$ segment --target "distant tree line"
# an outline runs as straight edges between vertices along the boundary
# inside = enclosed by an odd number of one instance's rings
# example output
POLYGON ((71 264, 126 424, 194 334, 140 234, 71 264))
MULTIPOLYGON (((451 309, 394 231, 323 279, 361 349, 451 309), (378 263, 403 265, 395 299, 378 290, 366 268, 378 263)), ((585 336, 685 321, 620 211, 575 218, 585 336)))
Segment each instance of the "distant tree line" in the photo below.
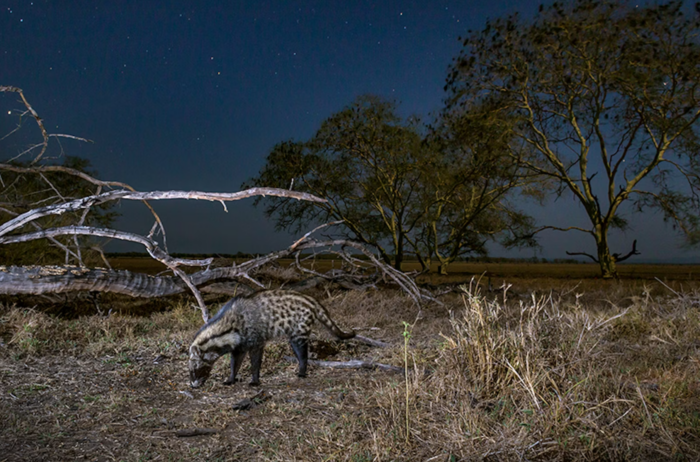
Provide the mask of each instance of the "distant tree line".
POLYGON ((328 199, 327 203, 290 202, 275 198, 258 199, 278 228, 296 231, 314 223, 343 220, 336 233, 374 247, 381 257, 399 268, 408 255, 417 258, 425 269, 436 260, 443 271, 455 260, 472 255, 486 255, 486 242, 495 240, 506 246, 536 246, 538 234, 546 230, 580 232, 594 241, 596 252, 572 251, 568 255, 583 255, 599 263, 603 278, 617 277, 616 263, 638 254, 636 242, 626 252, 613 253, 608 242, 611 229, 628 229, 626 214, 656 209, 691 246, 700 242, 698 128, 700 113, 700 9, 678 1, 640 6, 616 1, 576 0, 543 6, 533 19, 523 20, 518 14, 489 21, 481 31, 468 31, 462 49, 447 72, 445 107, 429 125, 414 117, 400 118, 395 103, 376 96, 362 96, 326 120, 309 141, 283 141, 274 147, 260 173, 244 184, 296 189, 328 199), (539 201, 567 194, 581 204, 590 224, 586 227, 569 226, 565 223, 537 223, 520 209, 524 197, 539 201))
MULTIPOLYGON (((497 257, 486 255, 481 256, 469 256, 456 259, 455 262, 468 263, 543 263, 566 264, 578 264, 583 263, 581 260, 573 258, 561 258, 549 259, 535 256, 526 258, 508 257, 497 257)), ((207 258, 230 259, 252 259, 260 255, 242 252, 238 252, 234 254, 228 253, 179 253, 175 252, 170 255, 177 258, 207 258)), ((128 252, 106 252, 104 253, 107 258, 150 258, 147 252, 126 251, 128 252)), ((312 257, 316 260, 343 260, 340 256, 332 254, 315 254, 302 252, 300 255, 300 260, 312 257)), ((355 258, 362 260, 368 260, 367 255, 355 254, 355 258)), ((407 256, 404 261, 416 262, 419 260, 413 256, 407 256)), ((394 256, 390 255, 393 261, 394 256)))

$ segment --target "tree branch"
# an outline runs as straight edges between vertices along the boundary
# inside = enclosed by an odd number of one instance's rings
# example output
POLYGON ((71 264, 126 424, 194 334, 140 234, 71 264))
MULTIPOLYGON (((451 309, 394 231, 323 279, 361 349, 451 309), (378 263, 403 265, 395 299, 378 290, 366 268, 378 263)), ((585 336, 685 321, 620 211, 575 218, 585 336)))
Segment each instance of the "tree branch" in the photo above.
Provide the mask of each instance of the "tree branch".
POLYGON ((50 215, 60 215, 67 212, 72 212, 111 201, 122 200, 136 200, 140 201, 182 199, 192 199, 214 201, 233 201, 255 196, 264 196, 268 195, 282 197, 292 198, 314 202, 325 202, 327 201, 311 194, 274 188, 252 188, 247 190, 234 193, 213 193, 197 191, 161 191, 143 192, 122 190, 112 191, 96 195, 85 197, 72 201, 31 210, 14 218, 0 225, 0 236, 4 236, 11 231, 15 230, 34 220, 50 215))
POLYGON ((583 252, 572 252, 566 251, 566 254, 572 256, 585 256, 591 258, 594 262, 599 263, 599 260, 595 257, 587 253, 583 252))
MULTIPOLYGON (((378 369, 390 372, 404 373, 404 368, 371 361, 358 360, 354 359, 355 360, 343 361, 332 361, 312 360, 308 360, 309 364, 321 367, 345 369, 378 369)), ((285 356, 284 359, 291 362, 297 361, 295 360, 297 359, 290 356, 285 356)))
POLYGON ((617 262, 621 262, 628 259, 629 258, 634 255, 640 255, 640 252, 638 252, 636 247, 637 243, 637 240, 634 240, 633 243, 632 250, 627 254, 623 256, 619 256, 621 255, 616 253, 612 255, 613 259, 617 262))

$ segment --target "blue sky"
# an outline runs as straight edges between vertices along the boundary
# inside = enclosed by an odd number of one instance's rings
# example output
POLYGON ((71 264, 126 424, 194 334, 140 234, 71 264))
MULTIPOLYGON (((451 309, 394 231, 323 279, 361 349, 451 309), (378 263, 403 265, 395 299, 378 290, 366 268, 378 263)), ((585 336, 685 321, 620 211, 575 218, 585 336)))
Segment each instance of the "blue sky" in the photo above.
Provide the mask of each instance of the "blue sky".
MULTIPOLYGON (((124 181, 138 190, 176 190, 237 191, 242 182, 258 172, 273 145, 287 139, 305 140, 318 129, 322 121, 365 92, 399 100, 403 114, 417 113, 427 118, 441 107, 447 68, 460 49, 458 37, 470 29, 482 29, 487 19, 518 11, 530 16, 536 13, 539 1, 326 2, 148 1, 8 1, 0 11, 0 85, 20 86, 51 131, 90 138, 94 143, 62 142, 66 153, 90 158, 102 179, 124 181)), ((218 204, 181 202, 155 204, 166 224, 171 252, 266 252, 288 246, 294 236, 274 232, 273 225, 249 200, 229 205, 228 214, 218 204)), ((627 252, 633 239, 639 239, 640 260, 698 261, 699 252, 679 249, 674 235, 656 216, 649 214, 633 219, 634 231, 613 237, 613 252, 627 252)), ((566 249, 593 252, 593 242, 583 241, 579 235, 550 233, 544 236, 541 257, 562 258, 566 249)), ((580 207, 565 197, 544 209, 528 208, 542 221, 583 223, 580 207)), ((152 220, 139 204, 122 204, 119 228, 146 234, 152 220)), ((14 95, 0 96, 0 129, 7 133, 16 120, 5 113, 16 106, 14 95)), ((494 254, 531 257, 534 252, 508 253, 494 247, 494 254)), ((127 245, 113 245, 110 250, 141 250, 127 245)))

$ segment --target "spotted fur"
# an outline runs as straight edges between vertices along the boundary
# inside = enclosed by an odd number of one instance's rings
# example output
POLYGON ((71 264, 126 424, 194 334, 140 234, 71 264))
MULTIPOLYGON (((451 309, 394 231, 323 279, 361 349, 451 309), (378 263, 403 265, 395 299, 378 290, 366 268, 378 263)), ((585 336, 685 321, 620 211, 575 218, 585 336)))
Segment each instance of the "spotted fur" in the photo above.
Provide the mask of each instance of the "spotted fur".
POLYGON ((246 353, 250 354, 252 377, 251 385, 258 385, 264 346, 267 341, 276 337, 287 337, 299 362, 298 377, 306 377, 309 335, 316 319, 340 340, 355 337, 355 332, 344 332, 334 323, 323 306, 312 297, 297 292, 286 290, 265 290, 248 295, 236 297, 225 304, 213 319, 209 320, 197 333, 190 347, 189 367, 191 386, 196 388, 202 385, 210 375, 214 362, 224 354, 231 353, 230 375, 224 384, 233 384, 246 353))

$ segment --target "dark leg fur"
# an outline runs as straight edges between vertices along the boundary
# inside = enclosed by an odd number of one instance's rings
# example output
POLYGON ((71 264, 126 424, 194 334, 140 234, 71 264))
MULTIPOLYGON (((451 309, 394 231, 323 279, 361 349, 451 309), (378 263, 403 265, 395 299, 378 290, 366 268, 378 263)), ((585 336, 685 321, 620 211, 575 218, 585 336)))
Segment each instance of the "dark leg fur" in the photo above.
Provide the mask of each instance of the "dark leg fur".
POLYGON ((236 381, 236 377, 245 356, 245 352, 231 352, 230 375, 228 379, 223 383, 226 385, 233 385, 236 381))
POLYGON ((308 339, 304 338, 296 338, 290 340, 290 344, 299 362, 298 377, 306 377, 307 364, 308 360, 308 339))
POLYGON ((264 346, 261 346, 254 349, 251 349, 249 353, 250 354, 251 364, 252 379, 249 385, 254 386, 260 385, 260 381, 259 379, 263 356, 264 346))

